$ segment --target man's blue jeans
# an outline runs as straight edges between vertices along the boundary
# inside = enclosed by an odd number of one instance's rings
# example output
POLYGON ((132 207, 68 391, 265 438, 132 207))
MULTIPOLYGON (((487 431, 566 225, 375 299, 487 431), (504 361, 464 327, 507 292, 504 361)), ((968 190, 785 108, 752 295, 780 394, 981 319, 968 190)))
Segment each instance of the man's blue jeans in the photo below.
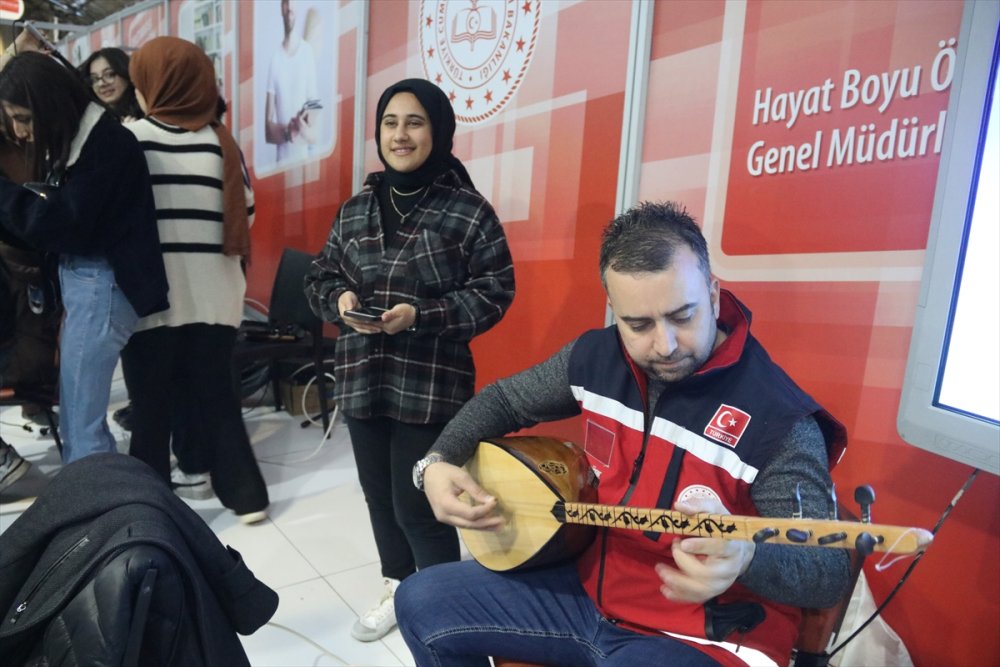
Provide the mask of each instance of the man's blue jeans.
POLYGON ((60 261, 59 274, 65 317, 60 346, 60 431, 64 445, 63 462, 68 463, 95 452, 116 452, 116 443, 106 422, 112 378, 122 349, 134 330, 138 320, 137 314, 116 283, 112 268, 106 259, 97 257, 63 256, 60 261))
MULTIPOLYGON (((395 593, 395 606, 398 626, 419 667, 488 667, 490 655, 553 666, 581 666, 590 665, 634 667, 665 665, 672 667, 704 667, 718 665, 709 656, 668 636, 647 636, 623 629, 602 618, 583 589, 574 564, 510 573, 492 572, 472 560, 431 566, 405 579, 395 593)), ((655 589, 650 595, 661 595, 655 589)))

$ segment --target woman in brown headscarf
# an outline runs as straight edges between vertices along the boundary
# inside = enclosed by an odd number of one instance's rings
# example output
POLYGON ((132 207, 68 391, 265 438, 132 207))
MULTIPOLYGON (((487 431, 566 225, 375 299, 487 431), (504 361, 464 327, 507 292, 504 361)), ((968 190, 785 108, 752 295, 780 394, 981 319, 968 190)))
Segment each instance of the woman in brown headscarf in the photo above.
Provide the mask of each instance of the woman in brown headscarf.
POLYGON ((198 427, 184 430, 201 434, 199 448, 220 501, 248 524, 265 519, 269 496, 242 423, 241 407, 230 369, 237 329, 240 323, 246 284, 240 261, 249 255, 249 227, 253 212, 253 196, 238 146, 229 131, 217 121, 218 96, 214 69, 207 55, 193 43, 170 36, 152 39, 131 57, 130 74, 146 118, 127 126, 142 143, 152 178, 163 257, 172 296, 170 309, 142 320, 122 355, 124 375, 133 406, 133 425, 130 453, 145 461, 168 480, 170 476, 169 453, 171 429, 178 421, 198 427))

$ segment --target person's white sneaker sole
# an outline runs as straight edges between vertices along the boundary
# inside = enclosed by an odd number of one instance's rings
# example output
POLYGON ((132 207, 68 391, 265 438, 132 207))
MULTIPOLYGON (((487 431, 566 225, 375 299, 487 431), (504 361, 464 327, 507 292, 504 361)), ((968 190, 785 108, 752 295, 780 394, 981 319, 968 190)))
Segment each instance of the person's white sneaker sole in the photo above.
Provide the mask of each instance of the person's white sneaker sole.
POLYGON ((361 615, 353 625, 351 632, 352 637, 358 641, 369 642, 379 640, 393 630, 396 626, 396 619, 394 605, 394 593, 399 582, 389 578, 383 578, 383 595, 377 604, 361 615))
POLYGON ((262 522, 268 518, 268 514, 267 510, 261 510, 259 511, 246 513, 237 515, 241 523, 248 525, 262 522))
POLYGON ((363 624, 360 619, 354 622, 351 632, 351 636, 358 641, 366 642, 370 642, 378 640, 390 633, 396 626, 394 613, 389 621, 382 624, 376 628, 371 628, 363 624))

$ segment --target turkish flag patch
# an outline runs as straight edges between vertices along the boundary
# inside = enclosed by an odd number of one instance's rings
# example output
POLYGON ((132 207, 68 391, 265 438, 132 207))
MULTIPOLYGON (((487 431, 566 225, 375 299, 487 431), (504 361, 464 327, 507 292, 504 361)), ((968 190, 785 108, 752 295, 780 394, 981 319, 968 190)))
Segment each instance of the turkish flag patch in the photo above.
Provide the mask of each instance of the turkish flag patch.
POLYGON ((751 418, 749 414, 737 408, 722 403, 704 430, 704 435, 711 439, 731 447, 735 447, 746 429, 751 418))

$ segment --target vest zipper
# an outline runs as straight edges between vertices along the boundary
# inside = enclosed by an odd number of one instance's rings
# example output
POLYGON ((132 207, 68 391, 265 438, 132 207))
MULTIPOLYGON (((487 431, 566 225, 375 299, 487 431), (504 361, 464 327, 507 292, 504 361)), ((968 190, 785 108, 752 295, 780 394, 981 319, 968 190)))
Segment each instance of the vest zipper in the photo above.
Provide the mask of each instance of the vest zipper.
POLYGON ((51 564, 27 594, 21 603, 15 608, 15 612, 9 620, 10 625, 16 624, 20 618, 27 610, 35 594, 55 571, 58 568, 71 556, 91 542, 88 536, 84 536, 60 556, 55 562, 51 564))
MULTIPOLYGON (((624 494, 617 504, 626 505, 634 492, 645 455, 650 435, 652 420, 649 409, 647 396, 644 408, 644 431, 641 449, 633 464, 629 479, 629 485, 624 494)), ((600 563, 597 588, 597 605, 603 605, 603 584, 606 561, 606 542, 609 528, 604 528, 602 534, 600 563)))
POLYGON ((598 577, 597 594, 597 603, 598 607, 603 607, 603 583, 606 561, 606 543, 608 531, 608 528, 604 528, 601 532, 601 553, 598 577))

